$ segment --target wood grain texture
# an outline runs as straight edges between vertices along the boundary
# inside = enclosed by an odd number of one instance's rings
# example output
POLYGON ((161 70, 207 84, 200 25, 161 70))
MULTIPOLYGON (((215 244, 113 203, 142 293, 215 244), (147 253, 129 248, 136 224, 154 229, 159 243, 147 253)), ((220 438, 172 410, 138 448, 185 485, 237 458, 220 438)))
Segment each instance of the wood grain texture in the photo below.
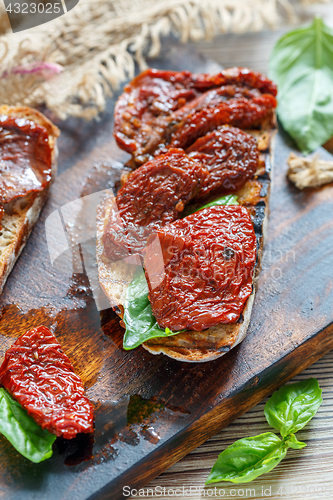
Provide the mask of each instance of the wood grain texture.
POLYGON ((234 485, 230 483, 223 483, 216 485, 204 486, 205 481, 219 453, 236 440, 244 437, 257 435, 264 432, 272 431, 264 416, 264 408, 267 398, 233 422, 225 429, 192 452, 157 478, 145 486, 145 494, 140 497, 145 499, 152 498, 152 492, 157 496, 157 492, 161 492, 158 497, 162 500, 170 499, 172 492, 180 489, 178 498, 196 500, 208 498, 211 493, 211 498, 226 498, 230 497, 259 499, 264 498, 263 491, 273 500, 285 499, 306 500, 315 500, 333 497, 332 449, 333 443, 333 423, 332 419, 333 405, 333 353, 332 351, 292 380, 294 382, 311 377, 316 377, 323 391, 322 396, 324 401, 317 414, 306 427, 297 434, 298 439, 307 443, 307 447, 301 450, 288 450, 287 456, 274 470, 250 483, 241 485, 234 485), (213 491, 217 485, 217 492, 213 491))
MULTIPOLYGON (((109 310, 98 312, 86 279, 79 272, 73 276, 71 268, 51 268, 45 240, 45 220, 54 210, 84 194, 95 192, 112 184, 119 173, 120 161, 124 159, 111 138, 113 103, 111 102, 98 123, 87 124, 74 120, 59 125, 63 133, 60 139, 60 174, 52 189, 51 197, 1 297, 0 337, 1 353, 25 330, 42 323, 53 330, 87 387, 87 395, 95 405, 96 428, 95 443, 80 439, 69 443, 57 440, 53 458, 39 465, 32 464, 17 454, 4 438, 0 437, 0 497, 8 500, 35 499, 70 500, 122 498, 123 485, 142 486, 264 398, 274 389, 304 369, 333 347, 333 285, 328 271, 333 265, 332 245, 333 241, 333 187, 329 186, 321 190, 299 193, 285 178, 286 158, 293 147, 282 133, 277 138, 275 170, 268 241, 249 333, 244 342, 225 357, 203 365, 182 364, 162 356, 154 357, 140 348, 131 352, 121 350, 122 333, 117 317, 109 310), (79 463, 80 458, 86 458, 93 445, 93 459, 79 463)), ((217 66, 183 47, 165 47, 164 59, 153 64, 172 69, 187 69, 199 71, 217 71, 217 66)))

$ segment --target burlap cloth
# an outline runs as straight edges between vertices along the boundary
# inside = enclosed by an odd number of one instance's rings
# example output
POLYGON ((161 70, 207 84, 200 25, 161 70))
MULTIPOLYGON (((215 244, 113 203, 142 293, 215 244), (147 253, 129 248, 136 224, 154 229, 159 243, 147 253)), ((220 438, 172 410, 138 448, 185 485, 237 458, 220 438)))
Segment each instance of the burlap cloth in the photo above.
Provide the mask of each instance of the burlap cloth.
MULTIPOLYGON (((284 17, 292 22, 294 14, 293 5, 287 0, 80 0, 79 4, 66 15, 48 23, 42 27, 0 37, 1 82, 0 86, 1 104, 36 106, 44 104, 59 117, 77 116, 91 119, 104 109, 106 97, 125 79, 133 77, 136 61, 144 69, 146 55, 158 56, 162 37, 172 33, 177 35, 183 43, 189 40, 209 39, 220 33, 233 32, 258 31, 268 26, 273 27, 284 17)), ((6 15, 2 10, 0 14, 0 31, 6 15)), ((315 3, 315 0, 298 0, 298 4, 315 3)))

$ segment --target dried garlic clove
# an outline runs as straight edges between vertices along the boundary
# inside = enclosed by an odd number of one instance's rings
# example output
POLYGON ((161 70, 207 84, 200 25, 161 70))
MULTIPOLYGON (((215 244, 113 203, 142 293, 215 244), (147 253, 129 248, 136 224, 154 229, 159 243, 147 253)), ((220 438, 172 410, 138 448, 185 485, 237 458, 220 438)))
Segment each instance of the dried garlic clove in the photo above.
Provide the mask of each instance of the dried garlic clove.
POLYGON ((333 161, 321 160, 318 153, 311 157, 304 157, 298 156, 294 153, 290 153, 287 162, 289 166, 288 175, 289 179, 295 184, 298 189, 303 189, 309 187, 317 187, 328 183, 333 182, 333 161))

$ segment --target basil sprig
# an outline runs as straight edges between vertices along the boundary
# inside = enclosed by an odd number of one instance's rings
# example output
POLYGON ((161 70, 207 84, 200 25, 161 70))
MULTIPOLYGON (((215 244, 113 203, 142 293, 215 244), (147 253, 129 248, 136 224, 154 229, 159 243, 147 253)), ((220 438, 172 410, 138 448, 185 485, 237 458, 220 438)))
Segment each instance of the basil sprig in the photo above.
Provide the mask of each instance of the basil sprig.
POLYGON ((277 110, 278 116, 284 128, 293 138, 303 153, 309 153, 327 141, 333 134, 333 71, 332 67, 333 51, 333 30, 326 25, 321 18, 316 17, 311 25, 288 32, 277 42, 270 57, 269 76, 274 80, 278 87, 278 106, 277 110))
POLYGON ((0 388, 0 433, 3 434, 19 453, 34 463, 38 463, 51 457, 53 452, 52 445, 56 439, 55 435, 41 428, 27 412, 4 388, 0 388))
POLYGON ((126 291, 126 298, 124 306, 124 311, 123 322, 125 323, 126 329, 123 340, 123 347, 126 351, 132 349, 153 338, 160 337, 166 337, 180 333, 171 331, 167 328, 163 329, 159 327, 155 318, 152 313, 152 309, 148 297, 148 285, 142 268, 140 267, 136 271, 132 281, 129 285, 126 291))
POLYGON ((206 484, 224 481, 229 481, 235 483, 246 483, 271 470, 285 457, 288 448, 299 449, 304 448, 306 444, 297 440, 294 433, 303 428, 306 424, 316 413, 322 401, 321 396, 321 390, 316 379, 311 378, 291 385, 284 386, 274 393, 265 406, 265 415, 269 424, 280 431, 282 439, 272 432, 268 432, 257 436, 238 440, 220 454, 207 479, 206 484))
MULTIPOLYGON (((141 266, 135 273, 132 281, 129 285, 126 291, 126 298, 123 306, 124 310, 123 321, 126 327, 125 334, 123 340, 123 349, 130 350, 151 339, 161 337, 168 337, 180 333, 179 331, 173 332, 167 328, 160 328, 152 312, 151 305, 148 298, 148 285, 141 266)), ((217 205, 226 205, 237 204, 237 196, 233 195, 226 195, 211 202, 206 205, 193 209, 185 215, 188 215, 202 209, 217 205)))

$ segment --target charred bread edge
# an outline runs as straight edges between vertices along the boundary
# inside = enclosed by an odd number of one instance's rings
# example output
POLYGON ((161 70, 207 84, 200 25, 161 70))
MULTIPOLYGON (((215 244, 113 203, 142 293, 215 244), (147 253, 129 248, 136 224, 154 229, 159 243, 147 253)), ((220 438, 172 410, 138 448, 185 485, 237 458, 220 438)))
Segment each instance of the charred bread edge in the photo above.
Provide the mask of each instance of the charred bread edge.
MULTIPOLYGON (((242 313, 243 317, 243 321, 240 325, 236 323, 234 326, 237 330, 236 339, 228 345, 218 350, 181 347, 171 347, 160 345, 153 345, 146 343, 141 345, 152 354, 164 354, 176 360, 188 362, 204 362, 213 360, 224 355, 241 342, 245 337, 250 321, 251 315, 255 294, 255 289, 253 291, 246 303, 242 313)), ((223 330, 223 325, 217 325, 216 329, 223 330)))
MULTIPOLYGON (((205 331, 205 335, 209 335, 213 331, 226 340, 223 346, 217 348, 180 346, 171 346, 165 345, 169 339, 173 340, 177 336, 151 340, 141 345, 152 354, 164 354, 176 360, 188 362, 204 362, 214 360, 228 352, 242 341, 246 334, 250 321, 258 276, 260 269, 261 259, 267 228, 268 204, 273 163, 274 137, 276 130, 275 114, 258 132, 248 131, 257 137, 260 151, 264 159, 265 171, 256 176, 261 185, 262 198, 255 206, 255 214, 252 218, 257 239, 257 261, 253 279, 253 290, 245 305, 242 315, 242 321, 231 325, 218 325, 205 331)), ((133 277, 136 267, 122 262, 109 264, 102 257, 103 252, 102 235, 114 197, 111 192, 98 208, 97 217, 97 245, 96 252, 98 264, 99 281, 112 306, 122 319, 123 313, 123 306, 126 295, 126 290, 133 277)), ((189 338, 192 332, 187 332, 189 338)), ((194 336, 200 332, 193 332, 194 336)))
MULTIPOLYGON (((32 230, 38 219, 39 215, 48 195, 49 185, 44 190, 39 193, 30 201, 30 196, 19 198, 10 202, 11 214, 5 212, 1 221, 0 238, 0 293, 1 293, 8 277, 21 253, 32 230)), ((57 165, 56 161, 58 154, 56 140, 60 133, 59 129, 39 111, 28 107, 21 106, 15 107, 4 105, 0 107, 0 115, 14 116, 18 118, 25 118, 34 122, 42 126, 47 130, 49 143, 51 151, 52 181, 56 175, 57 165)))

